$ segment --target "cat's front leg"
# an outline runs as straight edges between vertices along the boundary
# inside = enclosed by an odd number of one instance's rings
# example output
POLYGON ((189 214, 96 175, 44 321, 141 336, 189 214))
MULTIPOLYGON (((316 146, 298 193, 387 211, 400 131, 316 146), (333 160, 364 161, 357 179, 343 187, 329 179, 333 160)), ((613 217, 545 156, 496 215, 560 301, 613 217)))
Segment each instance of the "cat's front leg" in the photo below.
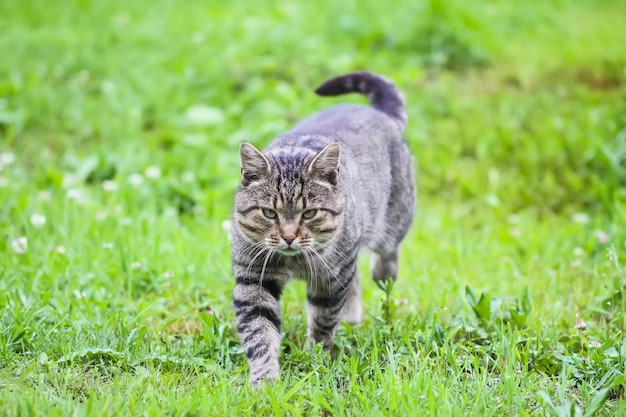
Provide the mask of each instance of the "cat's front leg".
POLYGON ((338 272, 328 279, 324 284, 320 284, 320 279, 308 287, 307 296, 308 322, 308 329, 309 343, 322 343, 325 350, 329 350, 333 347, 335 333, 344 312, 344 309, 352 288, 352 282, 357 274, 356 267, 356 260, 353 261, 341 267, 338 272))
POLYGON ((255 386, 259 386, 266 379, 270 384, 279 376, 279 363, 281 314, 278 300, 282 289, 282 284, 266 279, 262 283, 256 282, 247 282, 238 278, 233 294, 233 302, 236 318, 238 334, 248 360, 250 371, 250 383, 255 386))

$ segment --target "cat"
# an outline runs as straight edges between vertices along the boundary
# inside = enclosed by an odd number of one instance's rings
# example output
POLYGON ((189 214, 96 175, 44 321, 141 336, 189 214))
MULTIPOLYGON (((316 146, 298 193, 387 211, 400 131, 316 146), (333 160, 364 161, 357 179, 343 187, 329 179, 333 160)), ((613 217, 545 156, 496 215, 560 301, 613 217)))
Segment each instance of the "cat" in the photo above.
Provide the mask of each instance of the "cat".
POLYGON ((372 106, 341 104, 319 113, 301 122, 292 130, 275 138, 263 152, 246 142, 240 144, 241 182, 235 196, 231 235, 233 273, 236 280, 233 298, 238 334, 248 360, 251 384, 256 387, 266 381, 272 383, 279 375, 279 363, 281 315, 279 299, 284 286, 293 277, 307 280, 308 343, 322 343, 324 348, 330 351, 340 319, 357 324, 362 318, 360 279, 357 267, 357 254, 364 249, 372 250, 372 276, 374 280, 396 279, 398 266, 398 249, 413 220, 416 198, 413 158, 403 138, 403 132, 408 119, 403 95, 390 80, 368 72, 354 72, 328 80, 314 91, 321 96, 334 96, 354 92, 366 94, 372 106))

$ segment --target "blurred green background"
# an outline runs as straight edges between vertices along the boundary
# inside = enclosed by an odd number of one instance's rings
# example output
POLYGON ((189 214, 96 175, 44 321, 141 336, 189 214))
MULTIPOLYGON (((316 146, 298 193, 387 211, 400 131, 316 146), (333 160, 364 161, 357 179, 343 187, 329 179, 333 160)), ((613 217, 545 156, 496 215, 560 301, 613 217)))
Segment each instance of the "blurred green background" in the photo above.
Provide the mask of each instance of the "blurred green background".
MULTIPOLYGON (((282 404, 244 390, 247 369, 232 326, 230 254, 224 222, 228 221, 239 176, 238 145, 245 140, 261 147, 305 116, 338 102, 366 103, 362 97, 319 98, 311 91, 324 80, 347 71, 365 69, 392 78, 406 95, 410 120, 405 135, 416 158, 419 193, 418 217, 403 249, 400 277, 394 293, 398 320, 415 324, 406 333, 430 335, 435 322, 450 337, 460 331, 458 323, 482 319, 464 296, 466 285, 497 297, 521 297, 527 288, 533 311, 518 333, 498 339, 502 345, 526 336, 545 347, 526 354, 536 359, 547 351, 582 357, 581 348, 593 340, 605 347, 590 367, 596 375, 587 379, 564 376, 561 386, 535 372, 524 358, 512 378, 530 378, 530 385, 485 392, 473 385, 447 385, 446 360, 426 371, 452 392, 463 391, 460 397, 429 397, 443 413, 497 414, 491 398, 511 409, 540 412, 537 391, 559 392, 583 408, 598 388, 612 389, 607 414, 623 409, 620 382, 602 382, 609 367, 621 376, 622 366, 605 360, 620 350, 624 318, 621 303, 624 273, 619 259, 626 249, 626 5, 617 0, 493 1, 273 1, 25 1, 0 2, 0 348, 0 409, 6 413, 115 414, 128 407, 133 395, 143 398, 134 412, 194 412, 214 413, 234 410, 281 414, 294 393, 282 404), (570 340, 577 317, 590 323, 583 340, 570 340), (139 376, 142 366, 157 376, 148 383, 139 376), (198 399, 180 402, 181 394, 195 392, 198 399), (198 400, 226 395, 221 403, 198 400)), ((305 333, 304 286, 293 283, 284 297, 285 341, 291 352, 283 357, 288 389, 312 369, 299 363, 305 333)), ((340 334, 345 340, 401 343, 380 329, 382 292, 364 279, 365 305, 370 315, 362 328, 340 334)), ((297 399, 313 405, 295 409, 304 414, 336 409, 338 414, 383 412, 374 403, 350 401, 349 390, 328 408, 306 384, 297 399)), ((384 392, 415 392, 410 369, 389 387, 379 380, 384 392)), ((446 345, 469 363, 480 354, 461 348, 463 343, 446 345)), ((419 403, 395 411, 421 410, 419 403)), ((327 375, 343 375, 342 364, 327 375)))

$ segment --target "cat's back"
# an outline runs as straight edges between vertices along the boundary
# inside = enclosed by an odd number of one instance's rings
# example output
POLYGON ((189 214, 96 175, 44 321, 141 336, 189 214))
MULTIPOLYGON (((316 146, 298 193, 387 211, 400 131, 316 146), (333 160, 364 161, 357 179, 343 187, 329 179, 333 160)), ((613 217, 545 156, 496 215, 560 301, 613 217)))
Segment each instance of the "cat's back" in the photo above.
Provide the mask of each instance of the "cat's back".
POLYGON ((300 122, 290 133, 297 135, 308 135, 315 134, 324 136, 352 145, 351 140, 358 140, 355 144, 362 145, 367 141, 388 140, 402 140, 402 132, 399 126, 386 114, 369 106, 350 104, 339 104, 315 114, 300 122))
POLYGON ((401 129, 391 118, 382 112, 371 107, 352 104, 339 104, 317 113, 301 121, 291 130, 279 136, 266 148, 267 152, 291 149, 309 149, 312 153, 317 152, 332 141, 340 143, 344 156, 348 156, 376 150, 381 151, 388 147, 403 142, 401 129))

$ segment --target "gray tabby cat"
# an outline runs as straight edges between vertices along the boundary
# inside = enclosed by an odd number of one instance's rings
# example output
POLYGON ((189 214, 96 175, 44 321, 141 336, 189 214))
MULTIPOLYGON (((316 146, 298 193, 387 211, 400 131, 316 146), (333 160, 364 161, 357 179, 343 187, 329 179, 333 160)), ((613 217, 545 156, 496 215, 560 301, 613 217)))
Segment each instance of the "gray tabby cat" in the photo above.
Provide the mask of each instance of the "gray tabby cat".
POLYGON ((270 383, 278 377, 281 317, 279 298, 284 285, 293 277, 307 280, 308 334, 310 342, 322 342, 325 349, 331 349, 340 318, 352 323, 360 322, 362 315, 360 280, 357 268, 357 254, 365 247, 373 252, 372 275, 375 280, 396 279, 399 245, 411 225, 416 198, 412 157, 402 136, 407 119, 403 96, 391 82, 382 77, 365 72, 355 72, 329 80, 315 91, 320 96, 333 96, 354 92, 366 94, 373 107, 340 104, 305 120, 292 130, 276 138, 262 153, 249 143, 243 143, 240 148, 242 180, 235 201, 232 230, 232 261, 236 282, 233 297, 238 333, 249 362, 251 384, 258 385, 267 379, 270 383))

